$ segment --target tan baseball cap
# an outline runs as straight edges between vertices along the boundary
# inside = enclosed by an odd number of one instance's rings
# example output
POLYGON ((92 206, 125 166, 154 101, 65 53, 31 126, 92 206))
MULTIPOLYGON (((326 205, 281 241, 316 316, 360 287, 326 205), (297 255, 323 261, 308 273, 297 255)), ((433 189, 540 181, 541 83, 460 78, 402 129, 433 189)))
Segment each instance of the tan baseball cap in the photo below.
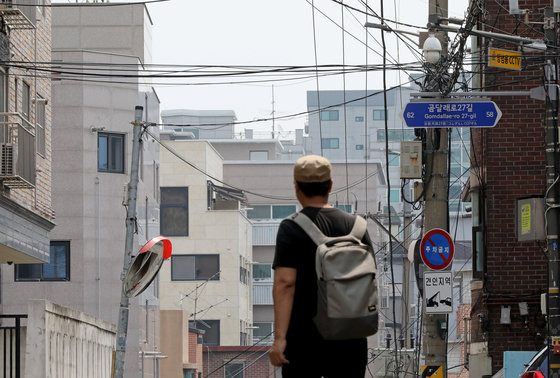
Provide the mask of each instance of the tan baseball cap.
POLYGON ((294 177, 295 181, 304 183, 321 182, 325 182, 332 179, 331 172, 331 164, 326 158, 316 155, 308 155, 302 157, 297 160, 294 166, 294 177))

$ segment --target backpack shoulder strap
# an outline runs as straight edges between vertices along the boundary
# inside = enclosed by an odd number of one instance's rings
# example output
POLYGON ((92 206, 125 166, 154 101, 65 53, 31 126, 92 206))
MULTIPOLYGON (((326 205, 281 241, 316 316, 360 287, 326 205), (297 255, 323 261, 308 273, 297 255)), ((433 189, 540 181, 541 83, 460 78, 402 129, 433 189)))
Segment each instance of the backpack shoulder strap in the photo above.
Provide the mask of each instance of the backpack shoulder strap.
POLYGON ((355 222, 353 227, 349 235, 350 235, 358 239, 358 240, 362 240, 367 230, 367 221, 363 218, 360 216, 356 216, 355 222))
POLYGON ((291 216, 291 220, 300 226, 303 230, 313 241, 317 246, 323 243, 328 239, 319 229, 308 216, 300 212, 298 212, 291 216))

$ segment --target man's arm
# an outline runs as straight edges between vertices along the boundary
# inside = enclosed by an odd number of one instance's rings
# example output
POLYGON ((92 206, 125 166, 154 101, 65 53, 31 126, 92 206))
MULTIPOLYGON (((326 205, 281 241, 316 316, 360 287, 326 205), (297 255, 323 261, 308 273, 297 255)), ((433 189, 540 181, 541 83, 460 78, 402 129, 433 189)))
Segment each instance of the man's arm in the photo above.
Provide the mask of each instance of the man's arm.
POLYGON ((290 320, 293 304, 295 290, 296 276, 297 270, 293 268, 281 267, 275 268, 275 274, 273 288, 274 314, 275 320, 275 329, 274 342, 269 353, 269 357, 273 366, 280 366, 289 362, 285 357, 284 353, 286 346, 286 335, 290 320))

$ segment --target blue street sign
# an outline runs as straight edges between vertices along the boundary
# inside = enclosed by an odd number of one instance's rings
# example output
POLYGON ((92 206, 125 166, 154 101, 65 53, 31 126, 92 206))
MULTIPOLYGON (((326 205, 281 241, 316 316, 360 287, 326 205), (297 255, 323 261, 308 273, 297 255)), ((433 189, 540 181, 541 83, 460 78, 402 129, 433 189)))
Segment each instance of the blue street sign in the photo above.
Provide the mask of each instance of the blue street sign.
POLYGON ((440 128, 463 127, 494 127, 502 116, 502 113, 495 103, 491 101, 479 101, 423 100, 420 102, 411 102, 407 104, 403 110, 402 117, 408 127, 415 128, 440 128))
POLYGON ((454 254, 454 244, 449 234, 445 230, 439 229, 431 229, 422 239, 420 252, 423 262, 430 268, 436 270, 443 270, 452 262, 454 254))

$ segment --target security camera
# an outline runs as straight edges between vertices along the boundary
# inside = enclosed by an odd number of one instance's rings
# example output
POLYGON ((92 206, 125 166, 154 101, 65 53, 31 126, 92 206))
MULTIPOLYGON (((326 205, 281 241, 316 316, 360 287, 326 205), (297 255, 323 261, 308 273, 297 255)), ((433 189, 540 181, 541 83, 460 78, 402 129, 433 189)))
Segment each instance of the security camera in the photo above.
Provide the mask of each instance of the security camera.
POLYGON ((7 261, 8 266, 9 265, 12 265, 13 263, 13 261, 7 261))
POLYGON ((482 319, 486 316, 482 313, 480 313, 476 315, 481 319, 482 319))

